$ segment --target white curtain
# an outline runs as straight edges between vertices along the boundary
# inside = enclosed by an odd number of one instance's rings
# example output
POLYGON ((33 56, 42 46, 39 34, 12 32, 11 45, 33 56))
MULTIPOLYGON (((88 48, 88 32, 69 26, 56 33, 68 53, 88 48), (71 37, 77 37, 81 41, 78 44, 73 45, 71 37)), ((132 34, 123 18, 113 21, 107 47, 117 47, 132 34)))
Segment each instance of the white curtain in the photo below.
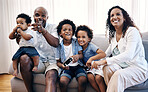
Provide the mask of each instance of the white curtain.
POLYGON ((21 13, 25 13, 31 16, 32 18, 34 10, 37 6, 42 6, 46 8, 48 12, 49 17, 48 22, 51 23, 58 24, 61 20, 65 19, 69 19, 73 21, 77 26, 80 25, 87 25, 94 30, 94 34, 104 34, 106 30, 105 27, 106 20, 107 16, 108 9, 115 5, 118 5, 124 8, 129 14, 133 19, 135 23, 139 28, 142 31, 140 32, 144 32, 148 31, 148 0, 0 0, 0 73, 8 73, 8 71, 11 61, 12 63, 11 58, 18 48, 18 46, 15 41, 16 40, 11 40, 8 38, 9 34, 13 29, 16 25, 16 19, 17 15, 21 13))

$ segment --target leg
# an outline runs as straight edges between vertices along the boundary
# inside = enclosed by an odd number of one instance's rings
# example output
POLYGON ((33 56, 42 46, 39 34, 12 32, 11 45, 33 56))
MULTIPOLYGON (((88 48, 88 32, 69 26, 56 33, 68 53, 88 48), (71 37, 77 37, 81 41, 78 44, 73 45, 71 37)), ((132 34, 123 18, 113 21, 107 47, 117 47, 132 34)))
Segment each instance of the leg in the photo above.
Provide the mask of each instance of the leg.
POLYGON ((111 64, 113 65, 107 65, 103 67, 104 79, 107 86, 108 84, 110 79, 113 74, 116 70, 121 69, 121 67, 120 66, 116 64, 111 64))
POLYGON ((13 67, 14 71, 13 76, 17 76, 18 74, 18 59, 14 59, 16 60, 13 60, 13 67))
POLYGON ((139 68, 134 66, 130 66, 130 67, 124 69, 120 69, 115 72, 112 76, 108 84, 107 92, 124 92, 125 89, 132 86, 142 83, 147 79, 146 72, 139 68))
POLYGON ((46 76, 45 81, 46 85, 45 92, 56 92, 56 83, 58 74, 57 70, 53 69, 52 70, 48 70, 46 73, 46 76))
POLYGON ((100 92, 106 92, 106 85, 102 76, 98 75, 96 75, 95 78, 96 82, 100 89, 100 92))
POLYGON ((61 92, 67 92, 67 88, 70 81, 70 79, 69 78, 65 76, 61 76, 59 86, 60 84, 60 88, 61 92))
POLYGON ((87 78, 85 76, 82 76, 78 77, 78 86, 79 84, 78 88, 78 92, 85 92, 87 82, 87 78))
POLYGON ((101 92, 99 88, 100 87, 98 87, 93 74, 91 73, 89 73, 87 74, 88 80, 91 85, 97 92, 101 92))
POLYGON ((30 57, 33 59, 34 66, 32 70, 33 71, 37 71, 38 69, 39 60, 39 56, 30 57))
POLYGON ((24 81, 26 87, 28 91, 29 92, 33 92, 33 80, 32 69, 33 65, 31 59, 26 55, 24 55, 20 57, 20 69, 22 77, 24 81))

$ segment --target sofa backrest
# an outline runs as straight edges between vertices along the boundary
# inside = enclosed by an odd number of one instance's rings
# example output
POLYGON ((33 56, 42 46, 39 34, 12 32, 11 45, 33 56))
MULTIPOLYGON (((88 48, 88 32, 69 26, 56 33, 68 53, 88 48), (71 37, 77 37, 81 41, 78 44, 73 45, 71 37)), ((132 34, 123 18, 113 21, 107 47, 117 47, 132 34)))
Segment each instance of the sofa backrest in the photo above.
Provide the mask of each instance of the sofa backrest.
POLYGON ((144 32, 143 34, 142 32, 142 39, 144 40, 148 40, 148 32, 144 32))
MULTIPOLYGON (((95 34, 92 40, 92 42, 98 46, 101 50, 106 51, 107 47, 108 49, 109 42, 107 37, 103 34, 97 34, 96 36, 95 34)), ((146 33, 142 33, 142 38, 143 44, 145 51, 145 57, 148 63, 148 32, 144 32, 146 33)))
POLYGON ((143 44, 145 51, 145 57, 148 63, 148 32, 144 32, 143 34, 142 32, 142 38, 143 44))
POLYGON ((107 49, 109 44, 108 39, 104 34, 97 34, 96 36, 95 34, 92 40, 92 44, 93 43, 99 47, 99 49, 104 50, 102 51, 106 51, 106 49, 107 49))
POLYGON ((94 36, 92 40, 93 43, 99 47, 99 49, 104 50, 102 51, 106 51, 106 50, 109 44, 108 42, 108 38, 103 34, 97 34, 99 35, 94 35, 94 36))
POLYGON ((142 40, 145 52, 145 57, 148 63, 148 40, 143 40, 143 42, 142 40))

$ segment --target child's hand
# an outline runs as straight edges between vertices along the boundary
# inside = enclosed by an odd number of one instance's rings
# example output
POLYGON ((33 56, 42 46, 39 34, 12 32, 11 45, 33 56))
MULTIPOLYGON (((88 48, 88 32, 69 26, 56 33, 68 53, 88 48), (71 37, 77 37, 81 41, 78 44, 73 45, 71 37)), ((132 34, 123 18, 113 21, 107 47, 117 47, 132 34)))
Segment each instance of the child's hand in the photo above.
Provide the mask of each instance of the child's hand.
POLYGON ((73 63, 77 62, 79 59, 79 55, 74 55, 72 56, 73 60, 73 63))
POLYGON ((22 29, 21 28, 17 28, 17 33, 21 33, 22 29))
POLYGON ((91 58, 90 57, 86 63, 86 66, 90 67, 92 62, 91 58))
POLYGON ((18 24, 13 30, 14 33, 17 32, 18 24))
POLYGON ((69 66, 64 66, 62 63, 62 68, 65 70, 69 70, 69 66))
POLYGON ((21 35, 17 35, 16 37, 16 41, 18 45, 19 44, 21 37, 21 35))

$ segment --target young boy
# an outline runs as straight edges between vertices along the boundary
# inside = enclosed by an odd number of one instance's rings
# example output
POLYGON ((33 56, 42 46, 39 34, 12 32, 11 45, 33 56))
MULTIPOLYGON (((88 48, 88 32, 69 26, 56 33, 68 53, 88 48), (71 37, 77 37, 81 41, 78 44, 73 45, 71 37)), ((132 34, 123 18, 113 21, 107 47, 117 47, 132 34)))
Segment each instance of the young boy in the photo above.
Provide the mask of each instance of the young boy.
POLYGON ((87 80, 85 72, 81 66, 80 68, 79 62, 78 64, 80 58, 81 59, 83 58, 82 51, 82 47, 80 46, 79 45, 76 39, 72 38, 72 36, 73 36, 75 32, 75 28, 76 28, 74 23, 71 21, 67 19, 66 19, 62 21, 61 21, 57 27, 57 31, 60 36, 62 39, 60 44, 57 49, 57 64, 60 68, 64 70, 60 76, 60 88, 61 92, 67 92, 67 88, 70 81, 73 77, 77 77, 76 78, 78 81, 79 88, 78 89, 79 92, 85 92, 87 80), (63 63, 71 57, 72 58, 72 62, 69 63, 68 66, 65 66, 63 63))
POLYGON ((24 54, 26 54, 30 57, 32 58, 34 65, 33 69, 31 70, 33 71, 37 71, 38 67, 39 59, 39 54, 35 48, 33 44, 34 43, 33 38, 33 31, 31 31, 28 27, 30 26, 31 22, 31 17, 30 17, 27 15, 23 13, 21 14, 19 14, 16 19, 17 25, 10 34, 9 37, 11 39, 16 39, 14 38, 18 39, 17 38, 18 33, 21 37, 20 41, 19 42, 19 47, 20 47, 16 53, 14 55, 12 59, 13 61, 13 65, 14 71, 13 75, 16 76, 17 76, 18 72, 18 67, 19 57, 24 54))
MULTIPOLYGON (((76 31, 75 35, 77 38, 79 45, 82 46, 83 50, 83 59, 82 63, 83 61, 85 65, 87 61, 92 61, 100 59, 105 57, 106 56, 104 52, 97 47, 97 46, 92 43, 91 42, 92 37, 93 39, 93 34, 92 30, 88 27, 84 25, 80 25, 82 26, 78 26, 76 31)), ((96 70, 98 69, 93 69, 88 71, 87 70, 87 74, 88 80, 92 87, 98 92, 105 92, 106 87, 103 77, 103 71, 100 69, 96 70)))

